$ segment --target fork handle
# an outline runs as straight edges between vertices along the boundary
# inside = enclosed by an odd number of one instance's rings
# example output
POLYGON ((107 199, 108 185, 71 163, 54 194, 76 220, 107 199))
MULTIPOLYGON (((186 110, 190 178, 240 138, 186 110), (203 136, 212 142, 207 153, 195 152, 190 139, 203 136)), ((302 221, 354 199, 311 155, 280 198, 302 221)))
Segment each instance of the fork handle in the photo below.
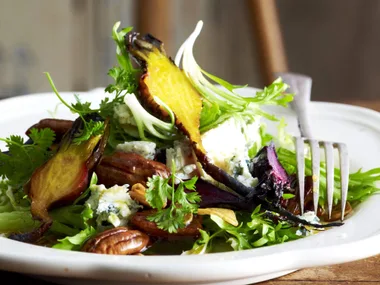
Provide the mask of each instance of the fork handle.
POLYGON ((292 73, 286 72, 279 72, 275 73, 275 77, 281 77, 285 83, 287 83, 289 86, 288 92, 295 94, 293 100, 290 104, 291 108, 295 111, 297 115, 298 125, 300 131, 301 137, 313 138, 311 130, 310 121, 308 115, 309 104, 311 95, 311 91, 312 81, 311 77, 301 74, 292 73))

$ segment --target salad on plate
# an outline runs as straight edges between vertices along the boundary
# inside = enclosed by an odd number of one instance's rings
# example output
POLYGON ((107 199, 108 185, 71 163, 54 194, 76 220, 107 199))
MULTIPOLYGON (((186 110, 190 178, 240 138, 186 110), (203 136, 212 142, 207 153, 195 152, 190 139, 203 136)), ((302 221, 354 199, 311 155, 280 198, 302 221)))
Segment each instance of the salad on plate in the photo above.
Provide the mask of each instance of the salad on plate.
MULTIPOLYGON (((246 86, 233 85, 203 70, 197 63, 193 54, 193 46, 204 24, 200 21, 193 32, 182 45, 173 59, 167 55, 162 42, 149 34, 139 35, 130 27, 119 30, 120 22, 115 23, 111 35, 116 44, 117 65, 107 72, 114 82, 105 88, 104 97, 98 106, 85 102, 76 94, 74 103, 65 102, 48 72, 46 76, 58 100, 74 114, 77 119, 44 118, 25 129, 25 137, 18 134, 0 139, 7 147, 0 152, 0 234, 5 238, 52 248, 102 254, 135 255, 201 254, 251 249, 278 244, 310 236, 330 228, 344 225, 340 221, 340 198, 339 169, 335 171, 334 209, 330 218, 325 207, 326 178, 324 162, 321 162, 319 209, 314 209, 310 158, 306 160, 305 214, 300 213, 296 173, 296 158, 292 136, 285 132, 286 122, 265 108, 271 105, 287 107, 294 95, 286 93, 288 85, 280 78, 251 97, 240 96, 238 90, 246 86), (267 122, 277 125, 278 133, 267 132, 267 122)), ((374 193, 379 192, 380 168, 364 171, 360 170, 350 175, 346 215, 352 214, 356 206, 374 193)))

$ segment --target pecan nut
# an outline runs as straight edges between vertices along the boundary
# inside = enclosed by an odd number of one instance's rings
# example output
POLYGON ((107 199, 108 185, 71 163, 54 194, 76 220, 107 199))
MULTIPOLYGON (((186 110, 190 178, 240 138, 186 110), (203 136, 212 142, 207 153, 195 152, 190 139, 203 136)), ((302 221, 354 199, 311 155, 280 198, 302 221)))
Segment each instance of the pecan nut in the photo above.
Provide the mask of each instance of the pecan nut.
POLYGON ((59 142, 67 131, 72 127, 74 122, 70 120, 56 119, 42 119, 37 123, 28 128, 26 132, 25 132, 28 137, 32 129, 35 128, 39 130, 46 128, 49 128, 54 131, 55 135, 55 142, 59 142))
POLYGON ((120 255, 130 255, 139 253, 148 245, 149 241, 149 236, 137 230, 132 230, 125 227, 117 227, 105 231, 90 239, 86 242, 82 248, 82 251, 93 253, 103 254, 120 255))
POLYGON ((155 161, 146 159, 142 156, 135 153, 116 152, 109 156, 104 156, 95 171, 99 179, 99 183, 103 184, 107 187, 111 187, 115 185, 123 185, 127 184, 132 185, 139 183, 145 186, 148 178, 157 175, 166 178, 170 175, 170 170, 162 163, 155 161))
POLYGON ((137 183, 132 186, 130 191, 129 192, 131 198, 136 201, 140 204, 145 206, 150 207, 150 205, 147 201, 145 197, 146 191, 146 187, 140 183, 137 183))
POLYGON ((152 222, 147 219, 147 217, 155 213, 157 210, 143 210, 145 211, 138 212, 132 217, 131 222, 135 227, 148 234, 152 236, 158 237, 181 236, 188 236, 195 237, 199 235, 199 230, 203 228, 201 223, 202 219, 200 216, 194 216, 189 224, 184 228, 178 229, 177 233, 170 233, 164 230, 158 228, 155 222, 152 222))

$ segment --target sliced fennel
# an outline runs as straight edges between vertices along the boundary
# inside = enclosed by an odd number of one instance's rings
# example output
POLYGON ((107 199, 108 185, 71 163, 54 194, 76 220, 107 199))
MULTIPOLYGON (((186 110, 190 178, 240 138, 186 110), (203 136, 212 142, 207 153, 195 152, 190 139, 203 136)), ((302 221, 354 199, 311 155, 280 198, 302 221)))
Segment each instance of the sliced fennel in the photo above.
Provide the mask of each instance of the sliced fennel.
POLYGON ((246 118, 252 119, 256 117, 264 117, 271 120, 277 120, 275 116, 261 110, 260 105, 278 105, 286 107, 288 102, 293 99, 293 95, 284 93, 289 86, 279 78, 273 82, 270 86, 266 87, 262 90, 258 91, 254 97, 243 97, 233 90, 244 87, 239 85, 233 85, 203 70, 197 63, 193 54, 193 49, 195 41, 199 35, 203 26, 203 22, 199 21, 194 31, 182 45, 178 51, 175 58, 175 62, 178 67, 182 62, 182 67, 186 75, 192 84, 202 96, 204 100, 201 118, 201 124, 200 128, 201 132, 209 130, 237 113, 246 118), (214 83, 210 83, 211 79, 214 83), (213 84, 219 84, 220 86, 213 84))
POLYGON ((164 140, 174 140, 179 138, 176 128, 174 124, 174 115, 172 111, 164 104, 160 101, 158 102, 168 113, 171 119, 171 123, 168 123, 161 120, 148 113, 140 103, 135 95, 136 94, 127 94, 124 98, 124 102, 128 107, 133 116, 138 132, 139 136, 141 140, 149 140, 146 135, 146 132, 155 137, 164 140))

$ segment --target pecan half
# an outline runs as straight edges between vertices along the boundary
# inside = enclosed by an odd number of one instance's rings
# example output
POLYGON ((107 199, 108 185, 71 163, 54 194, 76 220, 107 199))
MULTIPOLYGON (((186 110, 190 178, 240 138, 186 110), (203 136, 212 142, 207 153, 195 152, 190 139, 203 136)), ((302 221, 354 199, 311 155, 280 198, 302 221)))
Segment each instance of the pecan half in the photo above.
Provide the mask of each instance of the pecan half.
POLYGON ((42 119, 37 123, 33 125, 26 131, 26 135, 30 136, 29 135, 32 128, 40 129, 49 128, 54 131, 56 135, 55 140, 57 142, 61 141, 61 140, 63 136, 72 126, 74 122, 72 120, 54 119, 42 119))
POLYGON ((139 183, 145 186, 148 178, 157 175, 167 178, 171 171, 162 163, 155 161, 146 159, 142 156, 135 153, 114 152, 112 155, 103 157, 101 162, 97 167, 95 171, 98 177, 100 184, 103 184, 107 187, 111 187, 115 185, 123 185, 127 184, 132 185, 139 183))
POLYGON ((130 255, 139 253, 142 249, 146 247, 149 242, 149 236, 137 230, 132 230, 125 227, 117 227, 105 231, 92 238, 86 242, 82 248, 82 251, 93 253, 105 254, 120 255, 130 255))
MULTIPOLYGON (((130 191, 129 192, 131 198, 141 204, 145 206, 150 207, 150 205, 147 201, 145 197, 146 191, 146 187, 140 183, 137 183, 132 186, 130 191)), ((166 206, 165 204, 164 208, 166 206)))
POLYGON ((200 216, 194 216, 190 223, 184 228, 180 229, 175 233, 170 233, 161 229, 159 229, 155 223, 148 220, 147 217, 155 213, 157 210, 143 210, 145 211, 138 212, 132 217, 131 222, 135 227, 148 234, 152 236, 160 237, 179 236, 191 236, 195 237, 199 235, 199 230, 202 229, 201 218, 200 216))

